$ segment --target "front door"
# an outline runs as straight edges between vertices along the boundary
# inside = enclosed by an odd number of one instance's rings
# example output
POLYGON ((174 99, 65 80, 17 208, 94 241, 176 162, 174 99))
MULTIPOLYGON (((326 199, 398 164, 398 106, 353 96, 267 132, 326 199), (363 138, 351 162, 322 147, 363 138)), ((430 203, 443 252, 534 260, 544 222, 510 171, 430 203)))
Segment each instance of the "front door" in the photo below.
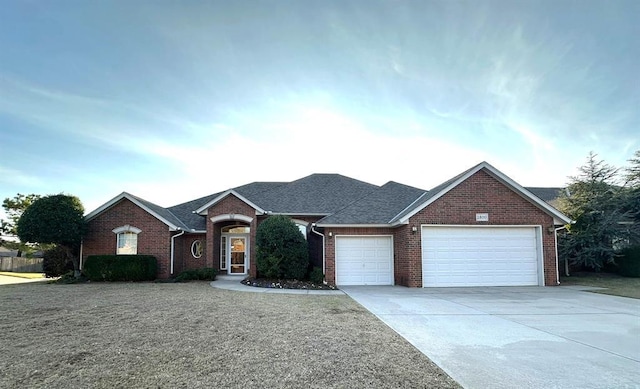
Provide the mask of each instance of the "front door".
POLYGON ((229 274, 246 274, 246 267, 247 247, 246 243, 247 241, 246 237, 236 237, 232 236, 228 238, 230 247, 229 252, 229 274))

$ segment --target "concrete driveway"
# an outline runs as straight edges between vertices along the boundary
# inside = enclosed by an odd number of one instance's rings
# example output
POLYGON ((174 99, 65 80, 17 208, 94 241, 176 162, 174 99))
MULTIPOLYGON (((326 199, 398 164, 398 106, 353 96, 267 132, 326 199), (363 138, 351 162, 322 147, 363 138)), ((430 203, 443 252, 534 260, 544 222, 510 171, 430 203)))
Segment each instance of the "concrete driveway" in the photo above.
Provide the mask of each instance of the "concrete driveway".
POLYGON ((518 287, 418 289, 392 286, 375 287, 367 286, 349 286, 340 288, 405 338, 466 388, 640 388, 640 300, 598 294, 562 287, 518 287))

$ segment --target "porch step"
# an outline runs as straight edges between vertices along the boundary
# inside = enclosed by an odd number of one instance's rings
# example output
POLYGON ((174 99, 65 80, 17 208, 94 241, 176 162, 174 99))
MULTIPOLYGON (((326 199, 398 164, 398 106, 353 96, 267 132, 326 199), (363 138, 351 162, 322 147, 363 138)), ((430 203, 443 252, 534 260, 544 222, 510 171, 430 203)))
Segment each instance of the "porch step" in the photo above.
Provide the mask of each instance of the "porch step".
POLYGON ((243 279, 247 277, 247 275, 234 275, 224 274, 220 274, 216 276, 216 279, 220 280, 231 281, 235 281, 239 282, 243 280, 243 279))

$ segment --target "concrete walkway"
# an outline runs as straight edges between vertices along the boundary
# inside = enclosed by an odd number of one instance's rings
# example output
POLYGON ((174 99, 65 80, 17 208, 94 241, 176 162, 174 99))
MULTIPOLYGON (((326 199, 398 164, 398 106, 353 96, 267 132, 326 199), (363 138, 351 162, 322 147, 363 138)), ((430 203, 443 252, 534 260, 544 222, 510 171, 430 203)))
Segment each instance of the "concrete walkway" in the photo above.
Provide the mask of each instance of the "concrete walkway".
POLYGON ((416 347, 466 388, 640 388, 640 300, 592 293, 561 287, 448 288, 422 289, 391 286, 381 287, 341 287, 345 293, 365 307, 416 347))
POLYGON ((22 277, 2 275, 0 273, 0 285, 22 284, 23 283, 43 282, 47 282, 51 280, 50 279, 42 278, 36 279, 22 278, 22 277))
POLYGON ((210 282, 211 286, 218 289, 230 290, 243 292, 262 293, 287 294, 297 294, 320 295, 344 295, 344 292, 340 290, 315 290, 293 289, 265 288, 248 286, 241 283, 245 276, 232 276, 225 275, 221 276, 217 276, 215 281, 210 282))

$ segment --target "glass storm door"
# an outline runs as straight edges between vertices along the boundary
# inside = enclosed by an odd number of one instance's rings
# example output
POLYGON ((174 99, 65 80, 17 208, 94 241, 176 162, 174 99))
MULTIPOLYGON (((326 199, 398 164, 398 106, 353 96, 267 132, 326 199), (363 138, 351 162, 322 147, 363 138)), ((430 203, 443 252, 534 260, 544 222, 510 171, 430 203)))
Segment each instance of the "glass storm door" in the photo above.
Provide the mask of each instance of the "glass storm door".
POLYGON ((246 241, 247 241, 246 237, 229 237, 230 250, 229 251, 229 268, 228 270, 229 274, 246 274, 246 241))

